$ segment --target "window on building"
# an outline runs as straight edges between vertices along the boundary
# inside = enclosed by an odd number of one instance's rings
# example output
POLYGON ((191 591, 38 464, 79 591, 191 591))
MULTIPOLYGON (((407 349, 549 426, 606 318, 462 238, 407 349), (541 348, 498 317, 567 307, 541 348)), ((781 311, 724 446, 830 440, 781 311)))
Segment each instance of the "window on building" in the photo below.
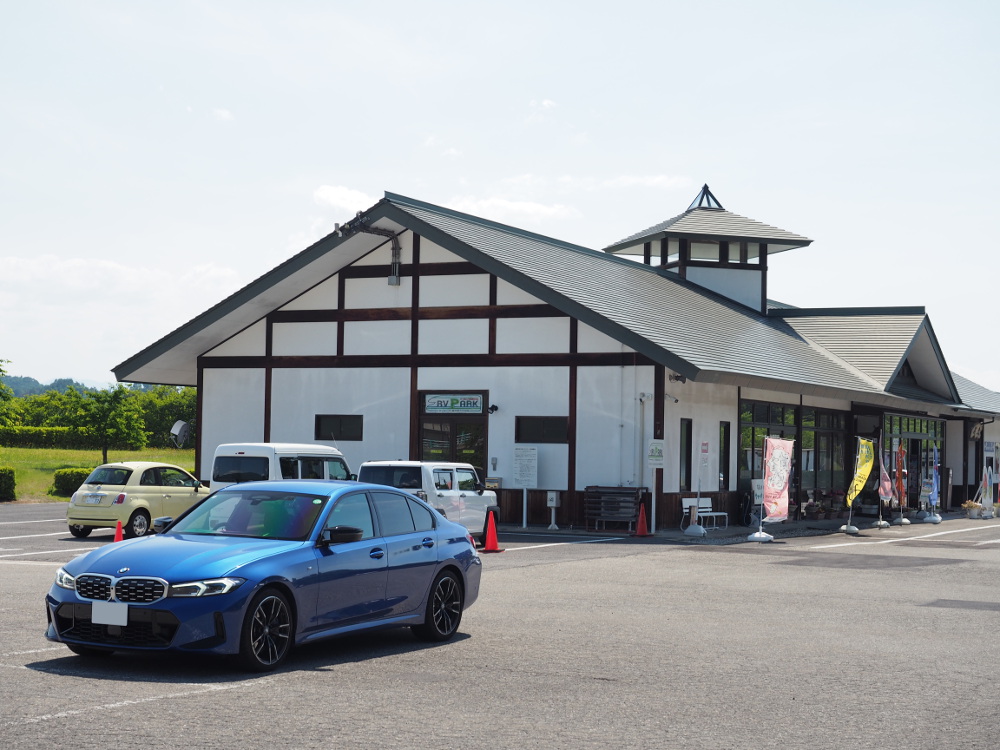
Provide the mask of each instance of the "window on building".
POLYGON ((314 439, 318 440, 349 441, 363 441, 363 415, 324 415, 316 414, 315 419, 315 430, 314 439))
POLYGON ((726 492, 729 488, 731 448, 730 444, 731 438, 731 429, 730 422, 726 421, 720 422, 719 443, 719 489, 726 492))
POLYGON ((569 432, 568 417, 539 417, 517 416, 515 420, 515 443, 568 443, 569 432))
POLYGON ((755 401, 744 400, 740 401, 740 416, 738 454, 738 488, 740 492, 749 492, 751 488, 751 480, 763 478, 763 448, 764 438, 770 436, 798 440, 796 421, 796 406, 755 401))
POLYGON ((693 434, 693 424, 691 419, 680 419, 679 460, 679 487, 680 491, 690 491, 692 487, 693 434))

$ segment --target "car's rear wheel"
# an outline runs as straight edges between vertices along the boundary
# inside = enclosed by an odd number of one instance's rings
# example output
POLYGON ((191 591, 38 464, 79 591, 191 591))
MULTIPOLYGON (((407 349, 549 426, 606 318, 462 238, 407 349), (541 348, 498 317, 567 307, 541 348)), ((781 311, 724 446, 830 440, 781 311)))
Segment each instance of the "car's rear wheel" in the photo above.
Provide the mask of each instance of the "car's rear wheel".
POLYGON ((269 671, 275 669, 287 656, 291 649, 293 637, 293 618, 287 598, 277 588, 269 588, 261 591, 253 599, 247 611, 242 628, 239 657, 244 667, 252 671, 269 671))
POLYGON ((67 648, 75 654, 85 657, 106 657, 111 655, 114 651, 107 649, 89 647, 75 644, 66 643, 67 648))
POLYGON ((84 538, 90 535, 93 528, 81 525, 69 525, 69 530, 72 535, 77 538, 84 538))
POLYGON ((132 514, 123 530, 123 536, 130 538, 143 536, 149 532, 150 528, 150 517, 149 513, 142 509, 138 509, 132 514))
POLYGON ((411 628, 420 639, 435 642, 441 642, 451 639, 458 628, 462 618, 464 594, 461 583, 453 571, 443 571, 435 580, 429 596, 424 623, 411 628))

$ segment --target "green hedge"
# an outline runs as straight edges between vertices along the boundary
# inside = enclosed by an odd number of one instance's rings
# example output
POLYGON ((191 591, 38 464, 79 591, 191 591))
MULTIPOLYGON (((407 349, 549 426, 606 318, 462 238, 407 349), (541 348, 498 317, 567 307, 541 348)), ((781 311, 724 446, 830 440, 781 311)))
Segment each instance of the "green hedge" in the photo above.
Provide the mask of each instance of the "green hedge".
MULTIPOLYGON (((50 448, 80 450, 93 450, 101 447, 96 439, 87 436, 72 428, 66 427, 32 427, 16 426, 14 427, 0 427, 0 446, 20 448, 50 448)), ((117 446, 110 446, 114 449, 127 449, 127 446, 117 446)))
POLYGON ((82 484, 94 469, 78 468, 67 468, 54 471, 54 486, 51 494, 59 496, 71 496, 82 484))
POLYGON ((15 470, 11 467, 4 466, 0 468, 0 501, 13 501, 16 499, 15 492, 16 483, 15 476, 15 470))

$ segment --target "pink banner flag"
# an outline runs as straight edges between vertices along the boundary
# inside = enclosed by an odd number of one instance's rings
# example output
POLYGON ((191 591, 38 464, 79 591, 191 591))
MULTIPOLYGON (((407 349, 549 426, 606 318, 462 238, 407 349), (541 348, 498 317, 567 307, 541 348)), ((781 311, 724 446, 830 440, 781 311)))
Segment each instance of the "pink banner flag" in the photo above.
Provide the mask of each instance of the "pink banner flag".
POLYGON ((766 516, 764 521, 770 523, 784 521, 788 515, 788 492, 792 461, 792 452, 794 441, 769 437, 765 438, 764 489, 763 504, 766 516))
POLYGON ((880 469, 879 496, 883 503, 889 503, 893 497, 893 485, 891 477, 886 469, 884 457, 880 447, 880 469))

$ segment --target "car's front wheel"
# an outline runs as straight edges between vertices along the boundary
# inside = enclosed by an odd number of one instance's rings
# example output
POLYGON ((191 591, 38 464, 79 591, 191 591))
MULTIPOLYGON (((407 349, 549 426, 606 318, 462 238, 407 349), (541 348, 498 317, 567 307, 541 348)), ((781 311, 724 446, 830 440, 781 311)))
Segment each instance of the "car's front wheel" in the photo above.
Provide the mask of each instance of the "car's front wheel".
POLYGON ((143 536, 149 532, 150 528, 150 515, 144 509, 137 509, 131 516, 123 531, 123 536, 130 538, 143 536))
POLYGON ((459 627, 462 617, 464 596, 461 583, 453 571, 443 571, 435 580, 429 596, 424 623, 411 628, 420 639, 435 642, 441 642, 451 639, 459 627))
POLYGON ((287 598, 277 588, 268 588, 258 593, 252 601, 247 611, 242 628, 239 657, 244 667, 252 671, 269 671, 275 669, 287 656, 291 649, 293 637, 293 618, 287 598))
POLYGON ((84 538, 89 536, 92 530, 91 527, 80 525, 69 525, 69 530, 72 535, 77 538, 84 538))

